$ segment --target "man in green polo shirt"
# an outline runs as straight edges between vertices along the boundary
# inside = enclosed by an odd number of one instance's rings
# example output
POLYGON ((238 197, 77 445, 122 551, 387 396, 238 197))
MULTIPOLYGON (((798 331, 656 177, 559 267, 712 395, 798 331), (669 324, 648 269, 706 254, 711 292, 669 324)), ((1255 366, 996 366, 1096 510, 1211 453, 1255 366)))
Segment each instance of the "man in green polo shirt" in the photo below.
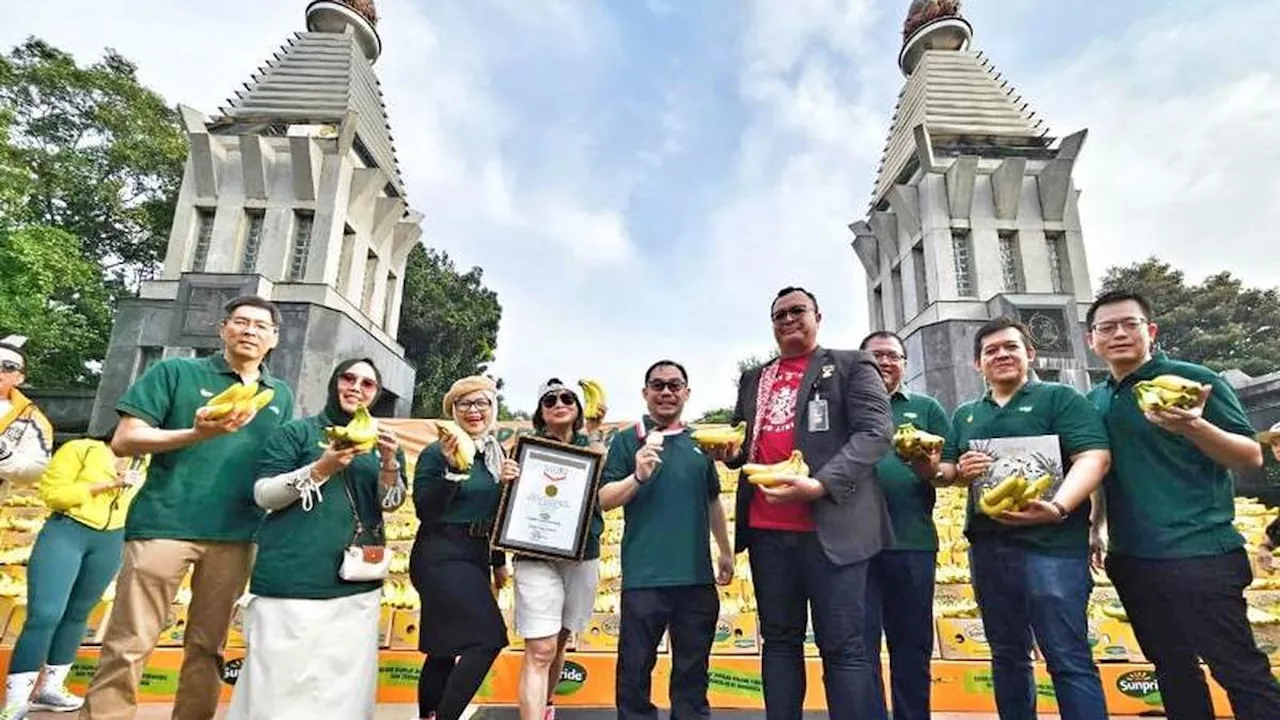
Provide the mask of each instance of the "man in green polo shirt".
MULTIPOLYGON (((890 654, 893 720, 928 720, 930 716, 931 674, 930 667, 933 645, 933 603, 938 539, 932 516, 936 495, 933 484, 940 479, 941 448, 927 458, 906 460, 896 452, 887 453, 876 465, 876 475, 882 488, 894 530, 895 544, 874 557, 868 570, 865 643, 877 658, 883 632, 890 654)), ((946 438, 950 433, 950 422, 941 405, 930 396, 907 390, 903 382, 907 360, 905 347, 899 335, 889 331, 876 331, 865 338, 859 348, 873 355, 889 396, 895 427, 910 423, 919 430, 946 438)), ((870 719, 888 720, 882 692, 877 696, 870 719)), ((881 662, 871 663, 877 677, 876 690, 883 688, 881 662)))
POLYGON ((1090 399, 1104 418, 1112 442, 1113 464, 1104 489, 1110 550, 1105 564, 1146 657, 1154 663, 1163 703, 1170 720, 1213 718, 1213 706, 1199 662, 1202 658, 1227 693, 1236 718, 1244 720, 1280 719, 1280 688, 1252 635, 1242 591, 1253 580, 1242 537, 1234 528, 1234 487, 1228 471, 1250 471, 1262 466, 1262 449, 1232 388, 1220 375, 1200 365, 1174 360, 1153 348, 1158 332, 1150 303, 1138 293, 1117 290, 1098 297, 1087 312, 1091 347, 1109 365, 1110 377, 1090 393, 1090 399), (1137 405, 1136 383, 1163 375, 1175 375, 1204 386, 1198 402, 1191 408, 1144 412, 1137 405))
POLYGON ((212 720, 221 690, 219 660, 234 604, 246 585, 252 560, 252 540, 263 516, 252 499, 256 460, 268 436, 293 415, 293 392, 263 366, 263 358, 278 342, 279 311, 273 303, 255 296, 242 296, 229 302, 219 328, 224 350, 205 358, 172 358, 157 363, 131 386, 116 406, 121 418, 111 445, 117 456, 153 455, 147 478, 128 514, 123 562, 98 666, 80 715, 83 720, 126 720, 135 716, 137 684, 185 576, 193 570, 184 644, 184 656, 174 708, 174 720, 212 720), (259 412, 241 408, 215 420, 204 406, 208 400, 236 383, 254 384, 275 394, 259 412))
POLYGON ((1030 657, 1033 637, 1046 659, 1062 720, 1104 720, 1108 717, 1102 688, 1087 636, 1087 606, 1093 584, 1089 566, 1089 498, 1106 473, 1110 459, 1105 427, 1083 396, 1070 386, 1032 380, 1029 367, 1036 355, 1029 331, 1019 322, 1002 316, 979 327, 974 342, 974 360, 989 389, 983 397, 958 406, 952 420, 952 433, 943 450, 943 474, 948 480, 967 486, 1013 467, 1026 474, 1047 472, 1060 479, 1046 499, 1032 499, 1024 510, 989 517, 978 510, 979 489, 971 486, 966 534, 970 541, 970 570, 985 631, 992 653, 992 674, 998 712, 1002 720, 1035 720, 1037 696, 1030 657))
POLYGON ((669 689, 672 720, 708 719, 709 657, 719 613, 719 598, 714 583, 727 584, 733 577, 734 559, 720 498, 720 481, 714 462, 693 442, 691 430, 680 419, 689 391, 685 367, 665 359, 652 365, 645 374, 644 396, 649 411, 640 424, 614 434, 605 465, 599 497, 604 512, 623 505, 625 522, 622 544, 622 590, 616 692, 619 720, 656 720, 657 712, 651 700, 651 679, 662 634, 670 632, 672 664, 669 689), (718 548, 717 569, 713 571, 709 537, 713 534, 718 548))

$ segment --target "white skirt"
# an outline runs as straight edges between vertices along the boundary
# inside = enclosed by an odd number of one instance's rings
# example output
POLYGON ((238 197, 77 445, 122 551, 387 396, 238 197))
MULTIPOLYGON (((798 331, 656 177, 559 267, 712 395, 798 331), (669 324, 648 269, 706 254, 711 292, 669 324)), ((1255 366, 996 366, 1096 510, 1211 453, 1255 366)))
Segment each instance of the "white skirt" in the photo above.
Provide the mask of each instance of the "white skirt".
POLYGON ((251 597, 244 615, 246 657, 235 685, 227 720, 370 720, 374 717, 378 667, 378 630, 381 589, 348 597, 320 600, 251 597))

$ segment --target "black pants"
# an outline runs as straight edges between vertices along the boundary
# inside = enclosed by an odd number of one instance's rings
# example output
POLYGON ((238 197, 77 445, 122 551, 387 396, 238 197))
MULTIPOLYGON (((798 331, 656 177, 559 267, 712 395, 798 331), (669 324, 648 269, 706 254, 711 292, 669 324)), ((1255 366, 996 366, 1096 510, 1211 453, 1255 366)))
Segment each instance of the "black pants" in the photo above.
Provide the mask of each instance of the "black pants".
POLYGON ((1202 657, 1215 679, 1226 691, 1236 720, 1275 720, 1280 717, 1280 686, 1271 672, 1267 657, 1256 646, 1248 620, 1242 591, 1253 579, 1245 551, 1241 550, 1215 556, 1173 560, 1148 560, 1114 554, 1107 557, 1107 570, 1132 623, 1139 645, 1154 666, 1168 720, 1211 720, 1214 716, 1209 691, 1198 662, 1202 657))
POLYGON ((657 660, 657 649, 664 631, 669 632, 672 662, 669 690, 671 701, 671 720, 693 720, 710 718, 710 708, 707 698, 709 657, 719 613, 719 600, 714 585, 626 589, 622 593, 616 689, 619 720, 655 720, 658 712, 651 700, 652 673, 657 660))

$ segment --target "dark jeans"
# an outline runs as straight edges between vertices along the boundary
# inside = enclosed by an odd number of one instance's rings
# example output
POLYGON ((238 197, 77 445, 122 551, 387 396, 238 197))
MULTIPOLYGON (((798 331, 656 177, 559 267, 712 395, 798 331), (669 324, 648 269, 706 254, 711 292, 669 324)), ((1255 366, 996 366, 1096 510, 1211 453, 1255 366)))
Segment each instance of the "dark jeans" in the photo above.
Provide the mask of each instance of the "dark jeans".
POLYGON ((1146 560, 1112 553, 1107 559, 1107 571, 1128 614, 1137 639, 1146 657, 1154 664, 1164 706, 1169 720, 1210 720, 1214 715, 1207 685, 1198 662, 1202 657, 1216 680, 1226 691, 1235 717, 1239 720, 1274 720, 1280 717, 1280 686, 1272 674, 1267 657, 1257 648, 1247 617, 1242 591, 1252 580, 1252 573, 1244 550, 1214 556, 1172 560, 1146 560))
POLYGON ((763 641, 762 670, 767 720, 800 720, 806 686, 803 646, 809 609, 822 661, 828 716, 834 720, 860 720, 877 695, 869 651, 864 641, 866 593, 869 561, 839 567, 827 558, 815 533, 800 533, 752 530, 749 548, 751 569, 759 613, 760 630, 763 641))
MULTIPOLYGON (((933 600, 936 569, 936 551, 888 550, 872 559, 868 570, 865 643, 872 656, 877 658, 882 632, 886 638, 890 655, 890 675, 893 715, 894 720, 930 720, 931 672, 930 668, 934 635, 933 600)), ((887 720, 889 715, 884 702, 881 663, 873 661, 872 667, 876 677, 876 695, 869 710, 871 720, 887 720)))
POLYGON ((970 550, 971 573, 987 639, 993 655, 992 672, 998 712, 1001 720, 1036 720, 1036 692, 1031 659, 1033 635, 1046 660, 1062 720, 1105 720, 1108 716, 1102 687, 1087 636, 1087 604, 1093 585, 1086 556, 1055 556, 1029 552, 1025 547, 999 537, 986 536, 973 539, 970 550))
POLYGON ((619 720, 656 720, 658 711, 651 701, 652 674, 657 658, 657 649, 664 631, 669 632, 672 662, 669 690, 671 701, 671 720, 690 720, 710 718, 710 707, 707 699, 709 658, 719 613, 718 593, 713 585, 629 589, 622 592, 616 686, 616 697, 619 720))

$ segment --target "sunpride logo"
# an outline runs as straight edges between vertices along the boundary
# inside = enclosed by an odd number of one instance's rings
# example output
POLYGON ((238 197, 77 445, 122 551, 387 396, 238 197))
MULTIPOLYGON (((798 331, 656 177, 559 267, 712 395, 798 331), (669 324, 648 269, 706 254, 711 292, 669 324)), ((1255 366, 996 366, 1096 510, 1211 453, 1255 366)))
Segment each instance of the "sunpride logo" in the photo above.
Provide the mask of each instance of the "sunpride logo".
POLYGON ((566 660, 562 669, 559 681, 555 688, 555 695, 560 696, 572 695, 580 690, 587 680, 587 672, 584 666, 570 660, 566 660))
POLYGON ((243 666, 243 658, 236 658, 226 662, 220 655, 217 659, 220 672, 221 680, 226 684, 234 686, 237 681, 243 666))
POLYGON ((1137 670, 1122 674, 1117 680, 1117 687, 1121 693, 1131 698, 1142 699, 1159 694, 1160 690, 1156 676, 1153 672, 1145 670, 1137 670))

